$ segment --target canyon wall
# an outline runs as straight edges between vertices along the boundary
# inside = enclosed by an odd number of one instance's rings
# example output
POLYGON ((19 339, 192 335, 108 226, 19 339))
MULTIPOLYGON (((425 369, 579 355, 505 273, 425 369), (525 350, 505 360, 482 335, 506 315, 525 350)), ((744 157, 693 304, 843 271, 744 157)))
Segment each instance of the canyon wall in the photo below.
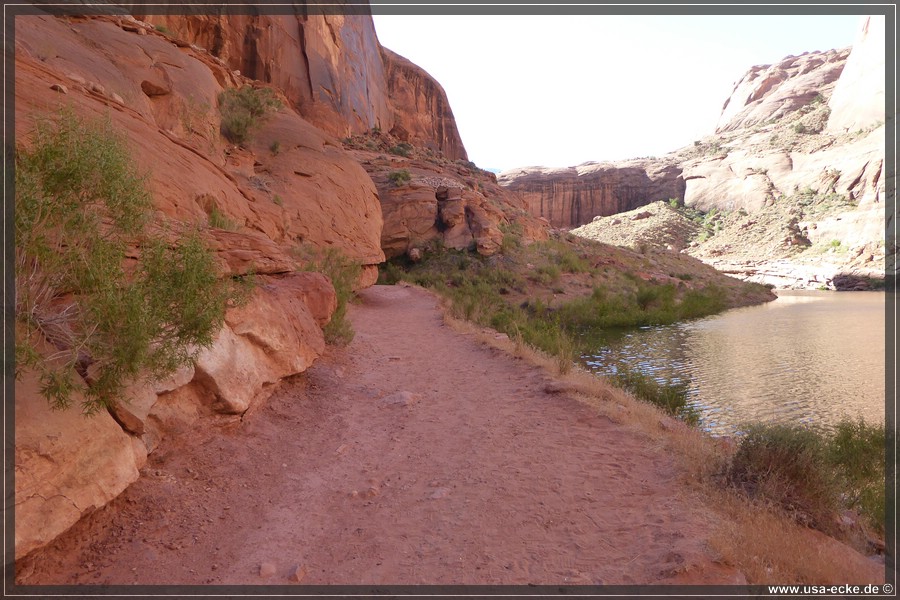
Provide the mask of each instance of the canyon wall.
POLYGON ((283 378, 305 371, 325 349, 323 331, 336 307, 335 289, 323 274, 302 272, 309 253, 334 249, 363 266, 358 286, 372 285, 384 256, 415 255, 433 241, 490 255, 500 250, 503 224, 515 224, 528 239, 546 239, 548 223, 530 216, 519 196, 497 185, 495 177, 469 164, 444 89, 420 67, 380 46, 369 15, 310 15, 299 5, 290 15, 224 14, 65 16, 34 15, 15 19, 15 126, 17 147, 28 147, 38 122, 64 112, 109 123, 136 161, 153 200, 153 226, 165 231, 196 230, 215 255, 222 278, 253 274, 257 283, 247 304, 230 308, 211 346, 166 381, 134 381, 110 409, 86 420, 78 410, 51 411, 34 372, 23 370, 15 389, 15 554, 19 558, 50 542, 82 517, 113 499, 142 474, 147 458, 167 435, 190 433, 192 428, 232 424, 266 400, 283 378), (281 104, 239 144, 222 135, 221 92, 243 87, 268 88, 281 104), (400 170, 413 173, 404 185, 393 178, 400 170))
POLYGON ((610 215, 630 210, 660 199, 683 198, 685 185, 679 169, 675 165, 662 161, 640 159, 613 163, 585 163, 576 167, 554 169, 535 167, 508 170, 498 175, 498 183, 523 197, 530 214, 548 219, 552 226, 570 228, 589 223, 594 217, 610 215))
MULTIPOLYGON (((134 382, 112 408, 86 420, 77 409, 53 412, 41 394, 35 373, 24 370, 15 387, 16 554, 19 558, 54 539, 82 516, 103 506, 139 477, 147 457, 166 435, 183 434, 196 427, 230 423, 265 400, 282 378, 305 371, 324 350, 323 330, 336 306, 334 287, 324 275, 302 272, 305 255, 333 248, 364 266, 358 286, 372 285, 385 254, 382 248, 384 221, 379 189, 359 160, 337 137, 383 130, 427 150, 433 159, 449 165, 467 158, 443 89, 425 71, 379 46, 370 15, 307 15, 298 7, 295 14, 279 16, 235 15, 53 17, 45 14, 15 18, 15 125, 17 146, 28 147, 37 122, 64 112, 108 123, 134 157, 152 197, 154 228, 198 231, 215 255, 222 278, 254 274, 257 283, 248 304, 228 309, 224 326, 189 366, 164 382, 134 382), (231 144, 221 133, 220 93, 245 86, 270 88, 281 104, 242 144, 231 144)), ((497 242, 499 217, 471 220, 455 232, 488 250, 497 242)))
MULTIPOLYGON (((787 287, 820 287, 846 273, 865 278, 883 278, 885 209, 884 17, 864 17, 853 48, 790 56, 774 64, 751 67, 738 81, 723 106, 715 133, 642 166, 647 175, 635 170, 635 160, 559 169, 525 168, 503 172, 497 180, 509 189, 523 192, 531 214, 548 217, 555 226, 573 228, 600 218, 604 227, 629 227, 630 219, 609 220, 601 218, 668 198, 704 213, 714 211, 734 217, 726 221, 741 231, 733 236, 716 234, 695 243, 685 250, 722 270, 787 287)), ((631 239, 630 235, 603 235, 594 228, 589 236, 599 240, 631 239)))
POLYGON ((444 89, 428 73, 404 58, 382 47, 378 41, 371 17, 366 15, 307 14, 302 6, 297 6, 293 15, 229 15, 145 16, 146 20, 166 28, 177 38, 204 48, 245 77, 262 81, 280 89, 303 117, 316 126, 340 138, 360 134, 374 128, 392 132, 400 139, 438 151, 451 159, 467 159, 444 89))

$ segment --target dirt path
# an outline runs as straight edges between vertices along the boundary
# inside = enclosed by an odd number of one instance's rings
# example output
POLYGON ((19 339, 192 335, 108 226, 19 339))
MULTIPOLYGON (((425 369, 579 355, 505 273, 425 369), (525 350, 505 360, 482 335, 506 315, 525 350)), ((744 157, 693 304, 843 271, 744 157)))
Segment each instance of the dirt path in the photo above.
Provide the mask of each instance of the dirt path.
POLYGON ((151 457, 144 476, 111 504, 82 521, 23 569, 21 583, 186 584, 287 584, 297 572, 304 584, 533 583, 539 584, 692 583, 733 582, 734 572, 713 563, 705 542, 710 527, 696 505, 676 483, 672 461, 653 440, 621 428, 566 395, 545 393, 545 372, 476 342, 443 325, 433 297, 417 288, 376 286, 363 292, 351 315, 357 334, 349 348, 332 351, 305 374, 283 384, 270 400, 231 431, 212 427, 168 440, 151 457), (267 562, 275 571, 266 577, 259 570, 267 562))

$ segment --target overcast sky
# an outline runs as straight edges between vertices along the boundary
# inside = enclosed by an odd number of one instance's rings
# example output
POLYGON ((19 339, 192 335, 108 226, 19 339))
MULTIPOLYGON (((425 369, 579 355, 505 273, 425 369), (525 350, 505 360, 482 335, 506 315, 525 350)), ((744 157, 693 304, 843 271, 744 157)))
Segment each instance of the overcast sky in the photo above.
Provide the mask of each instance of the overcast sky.
POLYGON ((483 168, 506 169, 521 166, 571 166, 585 162, 663 155, 713 132, 723 104, 739 78, 753 65, 770 64, 792 54, 851 46, 861 17, 857 16, 374 16, 379 42, 427 70, 445 88, 469 157, 483 168))

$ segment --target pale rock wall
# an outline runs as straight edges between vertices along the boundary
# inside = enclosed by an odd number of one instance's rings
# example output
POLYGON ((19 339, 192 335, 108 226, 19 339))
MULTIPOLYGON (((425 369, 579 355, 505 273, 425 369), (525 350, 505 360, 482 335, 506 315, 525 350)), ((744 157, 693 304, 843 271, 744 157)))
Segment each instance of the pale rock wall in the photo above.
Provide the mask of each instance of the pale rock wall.
POLYGON ((716 129, 717 133, 742 129, 782 118, 813 101, 818 95, 829 96, 842 72, 850 49, 822 52, 805 53, 799 56, 790 56, 773 65, 754 66, 737 82, 732 93, 725 102, 716 129))
POLYGON ((827 127, 828 132, 841 133, 870 127, 874 123, 885 121, 885 17, 882 15, 862 17, 858 32, 843 72, 829 101, 831 112, 827 127))

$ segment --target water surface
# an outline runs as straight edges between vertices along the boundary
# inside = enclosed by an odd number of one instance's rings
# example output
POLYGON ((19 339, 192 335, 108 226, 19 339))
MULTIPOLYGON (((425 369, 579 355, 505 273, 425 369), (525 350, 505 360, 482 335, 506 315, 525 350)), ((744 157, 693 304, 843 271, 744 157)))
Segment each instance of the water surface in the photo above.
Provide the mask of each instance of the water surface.
POLYGON ((743 422, 802 422, 828 426, 846 417, 861 417, 872 423, 884 423, 885 335, 884 293, 878 292, 779 291, 779 299, 762 305, 730 310, 717 316, 666 326, 648 327, 622 334, 583 358, 588 367, 600 374, 613 374, 620 363, 661 380, 671 378, 690 381, 689 399, 702 413, 702 426, 716 434, 732 433, 743 422))

